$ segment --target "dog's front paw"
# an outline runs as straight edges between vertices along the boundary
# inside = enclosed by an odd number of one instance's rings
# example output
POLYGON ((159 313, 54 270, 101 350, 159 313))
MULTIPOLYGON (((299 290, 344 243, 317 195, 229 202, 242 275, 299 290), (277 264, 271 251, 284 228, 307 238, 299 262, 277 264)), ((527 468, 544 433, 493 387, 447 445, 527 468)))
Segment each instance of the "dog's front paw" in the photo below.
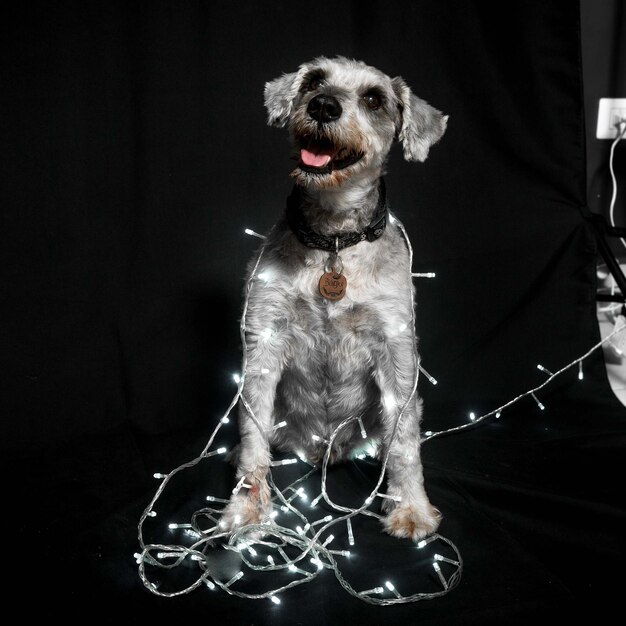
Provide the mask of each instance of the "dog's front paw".
POLYGON ((269 520, 272 507, 269 485, 265 479, 260 480, 248 477, 244 482, 251 487, 242 487, 236 494, 232 496, 228 505, 224 509, 219 524, 220 530, 230 532, 245 525, 256 524, 261 524, 269 520))
POLYGON ((421 539, 435 532, 437 529, 442 518, 441 513, 429 503, 426 506, 420 509, 414 506, 408 505, 397 505, 393 509, 383 520, 383 524, 386 531, 391 535, 400 538, 409 538, 413 540, 421 539))

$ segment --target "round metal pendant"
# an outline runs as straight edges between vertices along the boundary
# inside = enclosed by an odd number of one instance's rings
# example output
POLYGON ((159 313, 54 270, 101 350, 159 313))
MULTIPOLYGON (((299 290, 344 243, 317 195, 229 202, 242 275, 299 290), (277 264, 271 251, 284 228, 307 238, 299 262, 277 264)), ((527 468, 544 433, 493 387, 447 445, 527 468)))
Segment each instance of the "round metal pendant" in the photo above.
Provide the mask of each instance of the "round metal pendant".
POLYGON ((319 289, 320 293, 323 297, 333 301, 341 300, 345 295, 347 284, 347 279, 343 274, 337 273, 334 271, 324 273, 321 277, 319 283, 319 289))

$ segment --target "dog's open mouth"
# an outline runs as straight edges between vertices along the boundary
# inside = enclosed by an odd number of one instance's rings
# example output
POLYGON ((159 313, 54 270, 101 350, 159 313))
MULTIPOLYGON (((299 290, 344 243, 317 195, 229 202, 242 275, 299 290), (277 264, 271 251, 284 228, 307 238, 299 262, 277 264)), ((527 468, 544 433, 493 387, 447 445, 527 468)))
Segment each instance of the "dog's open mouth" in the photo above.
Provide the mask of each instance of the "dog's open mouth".
POLYGON ((327 173, 337 170, 344 169, 358 162, 364 155, 349 148, 338 146, 329 140, 325 139, 307 139, 303 138, 299 140, 300 146, 300 154, 299 167, 305 171, 315 173, 327 173))

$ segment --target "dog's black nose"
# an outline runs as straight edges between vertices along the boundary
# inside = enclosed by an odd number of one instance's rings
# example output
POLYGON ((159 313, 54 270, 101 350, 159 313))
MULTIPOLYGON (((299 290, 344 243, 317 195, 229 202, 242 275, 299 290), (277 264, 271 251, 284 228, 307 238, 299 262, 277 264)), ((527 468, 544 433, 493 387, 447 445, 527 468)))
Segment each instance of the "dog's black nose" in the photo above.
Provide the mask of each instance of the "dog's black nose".
POLYGON ((307 109, 310 116, 315 120, 321 123, 331 122, 336 120, 342 115, 342 108, 339 102, 335 97, 321 94, 314 97, 309 103, 307 109))

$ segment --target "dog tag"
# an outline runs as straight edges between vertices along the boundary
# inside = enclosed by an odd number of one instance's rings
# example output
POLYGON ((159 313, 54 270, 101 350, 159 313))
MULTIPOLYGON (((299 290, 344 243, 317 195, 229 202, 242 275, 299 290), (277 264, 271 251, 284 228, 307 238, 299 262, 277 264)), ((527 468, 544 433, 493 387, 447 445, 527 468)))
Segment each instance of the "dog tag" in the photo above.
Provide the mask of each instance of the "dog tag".
POLYGON ((321 277, 319 283, 319 291, 322 296, 332 301, 336 301, 340 300, 344 297, 347 285, 347 278, 340 272, 336 272, 334 267, 332 271, 324 273, 321 277))

